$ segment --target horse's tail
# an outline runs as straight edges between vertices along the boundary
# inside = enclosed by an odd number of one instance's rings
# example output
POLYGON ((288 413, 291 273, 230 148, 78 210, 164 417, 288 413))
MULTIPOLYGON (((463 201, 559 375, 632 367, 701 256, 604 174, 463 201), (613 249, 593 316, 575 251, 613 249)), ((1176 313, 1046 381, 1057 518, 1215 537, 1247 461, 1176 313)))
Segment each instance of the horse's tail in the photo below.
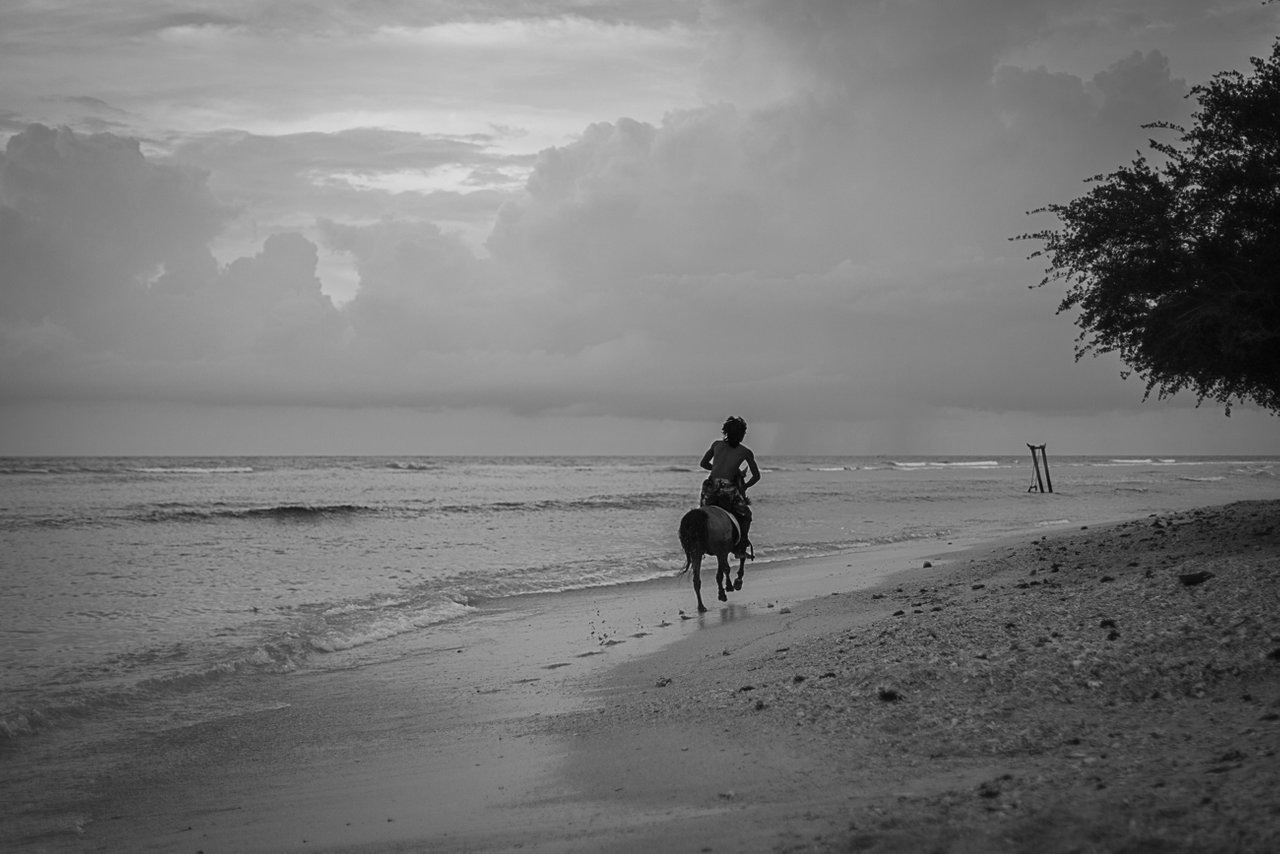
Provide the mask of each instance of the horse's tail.
POLYGON ((686 557, 686 563, 682 573, 688 571, 696 560, 702 556, 706 551, 708 532, 707 514, 699 507, 686 513, 682 519, 679 528, 679 539, 686 557))

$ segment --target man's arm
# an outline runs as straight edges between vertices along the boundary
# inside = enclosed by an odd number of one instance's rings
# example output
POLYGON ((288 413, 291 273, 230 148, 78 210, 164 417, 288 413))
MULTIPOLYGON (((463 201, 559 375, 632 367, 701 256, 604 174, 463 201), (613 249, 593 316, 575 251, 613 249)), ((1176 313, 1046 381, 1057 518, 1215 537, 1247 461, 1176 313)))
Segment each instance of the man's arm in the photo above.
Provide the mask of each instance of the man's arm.
POLYGON ((714 442, 704 455, 700 463, 701 468, 710 471, 713 467, 712 462, 715 450, 715 445, 714 442))
POLYGON ((759 481, 761 477, 753 452, 748 450, 745 457, 751 476, 742 487, 743 494, 748 489, 759 481))

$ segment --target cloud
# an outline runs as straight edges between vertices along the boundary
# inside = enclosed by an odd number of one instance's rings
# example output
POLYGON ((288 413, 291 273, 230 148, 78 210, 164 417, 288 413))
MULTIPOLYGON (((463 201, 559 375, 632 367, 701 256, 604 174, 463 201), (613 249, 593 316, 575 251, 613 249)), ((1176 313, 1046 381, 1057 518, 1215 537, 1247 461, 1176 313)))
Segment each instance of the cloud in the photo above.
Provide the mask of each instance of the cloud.
POLYGON ((1135 121, 1144 124, 1183 114, 1187 111, 1180 102, 1184 98, 1188 88, 1185 80, 1172 78, 1167 57, 1155 50, 1146 54, 1137 51, 1094 76, 1093 82, 1104 98, 1101 111, 1102 119, 1111 123, 1126 125, 1135 121))
POLYGON ((260 234, 280 230, 313 231, 317 218, 370 222, 389 217, 432 222, 475 234, 487 233, 499 206, 519 189, 533 158, 500 154, 492 150, 503 134, 453 136, 367 128, 355 128, 331 133, 309 133, 268 136, 227 130, 181 137, 166 147, 165 162, 199 167, 209 174, 209 188, 222 200, 237 205, 249 215, 234 224, 235 248, 242 250, 260 234), (432 187, 432 176, 447 171, 464 177, 447 186, 432 187))
POLYGON ((77 394, 102 379, 101 394, 165 394, 184 386, 183 369, 208 373, 208 359, 224 361, 229 371, 256 353, 310 370, 319 335, 332 340, 337 315, 315 276, 316 247, 298 236, 273 235, 256 257, 243 258, 220 270, 207 248, 232 213, 209 193, 203 173, 146 159, 137 142, 105 134, 89 136, 34 125, 10 139, 0 163, 0 255, 4 258, 0 294, 8 383, 20 393, 42 395, 77 394), (167 377, 165 389, 153 387, 157 377, 167 377))
MULTIPOLYGON (((1069 319, 1053 315, 1059 294, 1031 289, 1041 272, 1008 237, 1050 224, 1026 218, 1025 210, 1082 193, 1082 178, 1124 163, 1146 141, 1143 120, 1184 120, 1189 109, 1175 46, 1116 52, 1084 73, 1022 61, 1039 50, 1047 57, 1097 12, 1097 5, 981 1, 959 4, 776 3, 710 3, 700 24, 715 35, 701 81, 708 103, 675 107, 656 119, 606 115, 533 157, 502 149, 507 131, 456 133, 369 127, 281 134, 212 130, 138 140, 34 125, 11 137, 0 164, 0 396, 7 400, 92 398, 342 407, 377 406, 680 421, 743 410, 762 420, 903 423, 942 413, 1090 413, 1138 406, 1142 387, 1121 381, 1115 361, 1073 362, 1069 319), (454 189, 395 191, 395 176, 443 174, 470 176, 454 189), (327 295, 326 272, 338 258, 358 283, 339 305, 327 295)), ((536 33, 526 21, 472 34, 482 41, 536 33)), ((1139 2, 1125 27, 1146 33, 1156 9, 1139 2)), ((1171 9, 1172 33, 1186 30, 1189 10, 1171 9)))
POLYGON ((1047 23, 1046 4, 1013 0, 973 0, 957 3, 904 2, 891 4, 816 0, 800 7, 775 0, 722 1, 707 4, 707 15, 716 27, 718 52, 712 56, 713 80, 724 86, 744 70, 766 68, 782 86, 828 96, 849 97, 890 89, 896 91, 913 89, 939 102, 950 94, 983 85, 1002 53, 1034 36, 1047 23))
POLYGON ((5 259, 0 304, 6 317, 29 321, 70 319, 83 324, 98 310, 111 307, 139 286, 139 280, 163 266, 207 253, 207 246, 231 213, 213 198, 199 173, 150 161, 142 154, 138 142, 107 134, 84 137, 67 130, 34 125, 10 138, 0 162, 0 241, 5 259))
POLYGON ((224 4, 212 15, 186 2, 163 0, 155 3, 37 4, 28 9, 0 9, 0 102, 24 111, 30 120, 78 127, 90 110, 48 100, 50 89, 73 97, 87 95, 139 117, 135 125, 148 135, 230 128, 268 135, 367 127, 458 135, 484 128, 497 117, 526 131, 524 153, 563 140, 590 120, 615 111, 651 118, 689 98, 682 71, 694 72, 700 51, 689 27, 691 8, 687 4, 577 3, 265 3, 255 0, 224 4))

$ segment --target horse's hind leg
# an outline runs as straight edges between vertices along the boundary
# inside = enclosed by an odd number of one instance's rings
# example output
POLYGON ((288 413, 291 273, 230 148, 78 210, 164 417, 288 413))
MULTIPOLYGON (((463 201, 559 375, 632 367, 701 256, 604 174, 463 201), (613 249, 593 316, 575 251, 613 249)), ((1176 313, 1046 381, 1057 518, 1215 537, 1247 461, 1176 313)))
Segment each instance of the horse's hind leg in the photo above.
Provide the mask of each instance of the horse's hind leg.
POLYGON ((733 589, 739 592, 742 588, 746 559, 745 556, 739 559, 739 567, 736 578, 733 583, 733 589))
POLYGON ((697 600, 698 610, 700 613, 704 613, 708 610, 704 604, 700 593, 701 587, 700 569, 701 557, 695 557, 692 563, 693 584, 697 600))
POLYGON ((718 597, 719 601, 727 601, 727 597, 725 587, 733 588, 730 582, 731 570, 726 556, 722 554, 718 556, 717 573, 716 578, 718 590, 718 597))

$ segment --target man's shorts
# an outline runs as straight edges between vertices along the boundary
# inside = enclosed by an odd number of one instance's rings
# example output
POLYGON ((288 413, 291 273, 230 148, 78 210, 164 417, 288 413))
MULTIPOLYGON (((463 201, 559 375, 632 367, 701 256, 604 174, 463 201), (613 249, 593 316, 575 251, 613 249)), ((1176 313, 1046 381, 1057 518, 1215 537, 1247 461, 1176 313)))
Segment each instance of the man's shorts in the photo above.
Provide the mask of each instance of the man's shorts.
POLYGON ((721 478, 707 478, 702 485, 700 504, 703 506, 711 504, 730 511, 741 518, 750 519, 751 515, 749 500, 737 487, 734 481, 721 478))

